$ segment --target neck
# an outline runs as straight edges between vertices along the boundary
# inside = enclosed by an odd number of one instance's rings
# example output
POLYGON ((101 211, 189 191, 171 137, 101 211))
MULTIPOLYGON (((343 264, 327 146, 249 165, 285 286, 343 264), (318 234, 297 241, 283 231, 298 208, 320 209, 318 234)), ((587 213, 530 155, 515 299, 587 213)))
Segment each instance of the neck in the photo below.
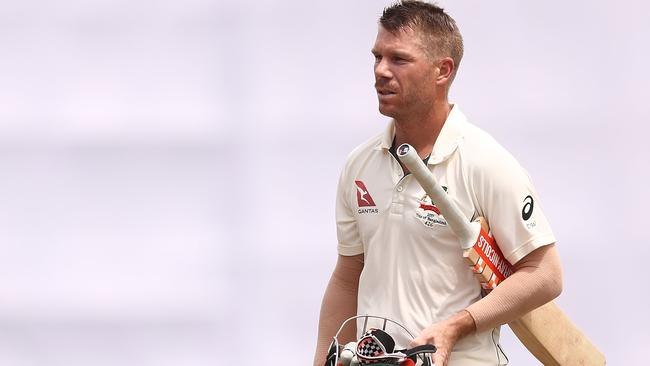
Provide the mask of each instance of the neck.
POLYGON ((442 128, 451 110, 452 106, 446 100, 435 104, 428 112, 417 116, 395 119, 395 148, 404 143, 408 143, 415 148, 421 158, 425 158, 431 154, 433 147, 442 128))

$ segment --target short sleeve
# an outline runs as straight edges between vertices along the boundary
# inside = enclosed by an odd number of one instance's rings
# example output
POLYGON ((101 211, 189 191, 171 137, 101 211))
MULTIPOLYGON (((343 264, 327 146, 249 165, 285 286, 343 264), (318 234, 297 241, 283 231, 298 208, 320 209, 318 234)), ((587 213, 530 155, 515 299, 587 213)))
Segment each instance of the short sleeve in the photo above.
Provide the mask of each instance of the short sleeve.
POLYGON ((350 201, 351 195, 350 189, 353 183, 348 177, 349 161, 342 172, 338 184, 336 202, 336 221, 338 245, 338 254, 345 256, 352 256, 364 253, 362 242, 360 238, 356 217, 351 207, 350 201))
POLYGON ((528 174, 508 152, 501 148, 483 155, 483 163, 477 164, 470 177, 477 199, 481 215, 487 219, 496 242, 508 261, 513 265, 534 250, 542 246, 554 243, 556 240, 548 221, 542 209, 539 197, 528 174))

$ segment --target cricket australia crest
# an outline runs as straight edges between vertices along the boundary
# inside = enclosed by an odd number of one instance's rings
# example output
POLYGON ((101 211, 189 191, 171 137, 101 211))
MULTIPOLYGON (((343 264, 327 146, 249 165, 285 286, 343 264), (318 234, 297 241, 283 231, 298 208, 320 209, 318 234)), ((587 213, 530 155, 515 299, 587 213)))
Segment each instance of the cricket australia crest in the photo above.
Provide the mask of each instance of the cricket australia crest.
POLYGON ((425 226, 429 227, 433 227, 434 225, 447 226, 447 223, 440 211, 432 201, 426 192, 418 202, 418 206, 415 211, 416 218, 420 220, 425 226))

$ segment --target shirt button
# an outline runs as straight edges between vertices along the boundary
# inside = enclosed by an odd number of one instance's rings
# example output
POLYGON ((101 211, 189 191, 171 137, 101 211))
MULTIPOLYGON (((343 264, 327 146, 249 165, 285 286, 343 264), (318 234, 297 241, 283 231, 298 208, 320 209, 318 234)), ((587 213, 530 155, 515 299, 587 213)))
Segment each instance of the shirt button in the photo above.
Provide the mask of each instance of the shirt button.
POLYGON ((403 191, 403 187, 402 186, 398 186, 397 188, 398 192, 402 192, 403 191))

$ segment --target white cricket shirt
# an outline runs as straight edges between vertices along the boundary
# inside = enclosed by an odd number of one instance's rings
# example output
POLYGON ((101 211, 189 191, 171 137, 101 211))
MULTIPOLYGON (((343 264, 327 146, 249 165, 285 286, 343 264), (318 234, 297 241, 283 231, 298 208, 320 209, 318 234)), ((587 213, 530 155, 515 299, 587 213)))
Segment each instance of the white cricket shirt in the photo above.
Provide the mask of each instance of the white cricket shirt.
MULTIPOLYGON (((435 205, 411 175, 404 176, 401 166, 389 150, 394 137, 394 121, 384 133, 357 147, 349 156, 338 185, 336 209, 338 252, 347 256, 364 254, 365 262, 360 279, 358 297, 358 314, 384 316, 400 322, 416 335, 423 329, 460 311, 481 298, 480 286, 464 261, 459 243, 435 205)), ((458 106, 454 105, 439 135, 427 163, 435 177, 469 220, 479 215, 487 218, 497 243, 508 261, 513 264, 535 249, 556 241, 540 206, 538 197, 527 173, 512 156, 488 134, 468 122, 458 106)), ((466 337, 457 344, 450 360, 450 365, 497 365, 498 329, 466 337)), ((403 346, 408 346, 408 337, 396 335, 396 342, 403 346)))

